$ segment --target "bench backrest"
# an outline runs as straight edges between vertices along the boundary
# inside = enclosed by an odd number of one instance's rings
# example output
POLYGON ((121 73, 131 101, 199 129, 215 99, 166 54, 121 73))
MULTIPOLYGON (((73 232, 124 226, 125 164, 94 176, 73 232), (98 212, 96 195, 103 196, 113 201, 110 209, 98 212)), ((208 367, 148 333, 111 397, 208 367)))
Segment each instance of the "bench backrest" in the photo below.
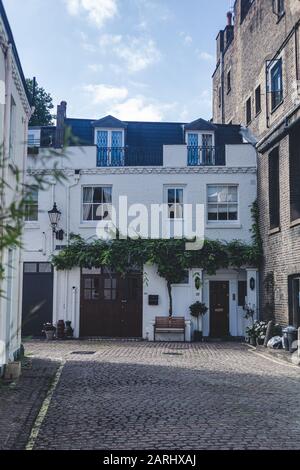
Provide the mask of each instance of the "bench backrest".
POLYGON ((185 328, 185 318, 183 317, 156 317, 155 320, 155 327, 158 328, 185 328))

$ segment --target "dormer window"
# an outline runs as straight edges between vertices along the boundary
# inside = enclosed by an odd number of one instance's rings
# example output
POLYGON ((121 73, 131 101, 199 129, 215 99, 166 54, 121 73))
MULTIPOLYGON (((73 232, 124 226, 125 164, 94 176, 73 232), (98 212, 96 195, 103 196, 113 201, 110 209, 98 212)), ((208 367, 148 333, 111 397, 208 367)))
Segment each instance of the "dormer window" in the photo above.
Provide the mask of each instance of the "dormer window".
POLYGON ((191 131, 186 133, 186 141, 188 148, 188 166, 210 165, 214 165, 215 163, 214 133, 210 133, 197 131, 191 131))
POLYGON ((97 166, 124 166, 124 129, 107 129, 95 128, 95 143, 98 149, 97 154, 97 166))

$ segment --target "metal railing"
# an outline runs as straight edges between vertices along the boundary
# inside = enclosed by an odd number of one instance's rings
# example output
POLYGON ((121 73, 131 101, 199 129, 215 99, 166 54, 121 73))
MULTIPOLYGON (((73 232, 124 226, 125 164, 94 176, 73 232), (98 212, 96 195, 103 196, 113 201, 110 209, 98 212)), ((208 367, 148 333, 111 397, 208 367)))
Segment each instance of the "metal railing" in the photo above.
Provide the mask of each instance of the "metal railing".
POLYGON ((133 147, 129 146, 130 147, 98 147, 97 152, 97 167, 110 167, 133 166, 162 166, 163 162, 162 148, 133 147))
POLYGON ((188 154, 187 158, 187 162, 188 166, 212 166, 216 165, 216 148, 211 146, 199 146, 201 147, 193 146, 188 146, 187 149, 188 154))

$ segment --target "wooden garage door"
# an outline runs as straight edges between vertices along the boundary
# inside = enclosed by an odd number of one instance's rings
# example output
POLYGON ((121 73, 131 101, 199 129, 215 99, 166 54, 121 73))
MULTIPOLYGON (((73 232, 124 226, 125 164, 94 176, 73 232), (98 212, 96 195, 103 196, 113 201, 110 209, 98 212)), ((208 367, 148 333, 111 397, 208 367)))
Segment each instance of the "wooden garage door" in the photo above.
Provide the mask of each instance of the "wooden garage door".
POLYGON ((81 295, 80 318, 80 336, 85 337, 91 337, 95 336, 106 337, 142 337, 142 275, 138 273, 127 274, 125 278, 106 268, 93 269, 82 269, 81 278, 81 295))

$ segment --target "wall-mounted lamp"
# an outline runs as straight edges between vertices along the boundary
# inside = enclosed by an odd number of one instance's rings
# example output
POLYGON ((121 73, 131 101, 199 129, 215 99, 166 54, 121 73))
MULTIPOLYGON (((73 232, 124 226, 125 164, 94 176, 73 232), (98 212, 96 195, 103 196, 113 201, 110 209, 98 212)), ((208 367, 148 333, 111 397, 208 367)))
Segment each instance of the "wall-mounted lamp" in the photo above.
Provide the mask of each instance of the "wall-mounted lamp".
POLYGON ((61 213, 57 208, 57 206, 55 202, 52 209, 53 210, 48 211, 49 218, 53 231, 53 233, 56 233, 58 224, 61 217, 61 213))

